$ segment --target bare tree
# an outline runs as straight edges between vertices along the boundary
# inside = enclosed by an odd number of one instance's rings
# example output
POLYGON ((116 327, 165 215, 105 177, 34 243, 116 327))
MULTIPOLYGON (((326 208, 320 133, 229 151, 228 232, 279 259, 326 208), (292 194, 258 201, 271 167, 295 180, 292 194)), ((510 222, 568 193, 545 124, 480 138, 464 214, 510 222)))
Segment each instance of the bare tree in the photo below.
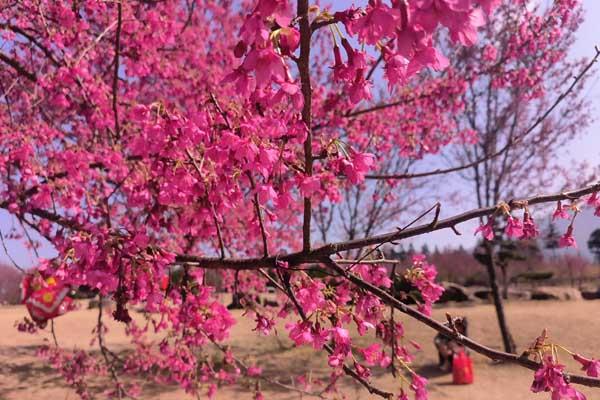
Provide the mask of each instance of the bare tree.
MULTIPOLYGON (((515 27, 524 23, 519 17, 522 13, 521 5, 506 3, 497 12, 501 14, 484 33, 484 39, 475 47, 459 51, 455 58, 454 68, 462 72, 474 71, 473 60, 497 52, 493 63, 482 73, 475 73, 474 79, 468 81, 468 89, 465 96, 465 112, 456 115, 457 125, 476 131, 480 141, 474 145, 457 146, 451 157, 455 163, 473 165, 469 169, 462 171, 460 175, 474 193, 475 203, 480 207, 496 205, 504 199, 509 199, 528 191, 537 191, 550 186, 556 186, 556 177, 561 169, 559 155, 563 145, 583 130, 590 121, 586 114, 589 108, 582 93, 576 93, 566 98, 564 93, 569 93, 581 81, 573 81, 573 77, 583 64, 583 60, 569 61, 566 56, 574 40, 573 33, 565 35, 553 42, 553 57, 542 54, 547 48, 541 45, 538 51, 523 52, 524 57, 513 57, 521 51, 514 42, 515 27), (523 71, 533 69, 541 70, 540 79, 531 82, 530 87, 509 84, 511 79, 527 79, 522 77, 523 71), (551 116, 548 110, 555 111, 551 116)), ((496 240, 484 244, 486 265, 504 345, 506 351, 515 352, 515 345, 509 330, 496 280, 497 255, 500 241, 496 240)), ((520 46, 536 46, 533 41, 547 41, 553 19, 557 18, 551 5, 548 9, 535 8, 532 15, 541 15, 546 22, 539 27, 536 38, 523 42, 520 46)), ((498 232, 502 227, 502 221, 496 221, 498 232)), ((580 18, 574 18, 572 24, 580 24, 580 18)))

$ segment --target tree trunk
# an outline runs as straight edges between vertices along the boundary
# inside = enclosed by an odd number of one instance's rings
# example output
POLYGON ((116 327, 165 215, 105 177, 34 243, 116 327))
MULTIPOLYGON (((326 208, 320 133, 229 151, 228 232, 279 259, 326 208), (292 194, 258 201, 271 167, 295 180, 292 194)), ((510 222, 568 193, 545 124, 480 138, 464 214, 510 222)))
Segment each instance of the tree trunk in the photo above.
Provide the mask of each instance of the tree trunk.
POLYGON ((502 297, 504 300, 508 300, 508 292, 509 286, 508 277, 507 266, 505 265, 500 265, 500 267, 502 278, 502 297))
POLYGON ((488 256, 485 264, 487 270, 494 303, 498 321, 502 337, 505 352, 514 353, 516 350, 516 346, 508 327, 505 316, 502 300, 500 295, 496 277, 496 274, 493 255, 493 249, 491 243, 485 241, 484 245, 488 256))
POLYGON ((568 265, 569 278, 571 283, 571 287, 575 287, 575 279, 573 269, 569 262, 568 265))

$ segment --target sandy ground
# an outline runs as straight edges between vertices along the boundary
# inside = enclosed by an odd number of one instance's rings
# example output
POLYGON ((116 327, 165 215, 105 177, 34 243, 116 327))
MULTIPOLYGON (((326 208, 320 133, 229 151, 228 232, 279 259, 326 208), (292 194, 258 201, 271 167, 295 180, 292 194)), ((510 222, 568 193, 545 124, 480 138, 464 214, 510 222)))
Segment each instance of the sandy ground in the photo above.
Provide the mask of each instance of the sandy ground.
MULTIPOLYGON (((535 395, 527 391, 533 376, 532 372, 513 365, 495 365, 478 355, 474 355, 475 384, 466 386, 451 385, 451 375, 440 374, 435 366, 436 355, 432 341, 434 332, 411 321, 404 317, 407 337, 418 341, 424 349, 418 353, 413 367, 429 379, 430 400, 503 400, 548 399, 547 394, 535 395)), ((77 395, 42 361, 35 356, 36 346, 49 341, 48 331, 36 335, 20 334, 13 326, 14 322, 27 314, 23 307, 0 307, 0 400, 43 399, 78 399, 77 395)), ((554 342, 589 355, 600 356, 600 301, 546 302, 507 303, 507 316, 519 348, 524 349, 546 326, 554 342)), ((326 378, 329 369, 323 366, 325 357, 308 348, 293 348, 284 329, 279 328, 280 339, 260 337, 250 330, 254 323, 235 311, 238 322, 232 332, 230 343, 238 357, 262 365, 265 375, 290 383, 290 376, 310 371, 314 377, 326 378)), ((467 315, 470 323, 470 336, 493 347, 500 343, 493 307, 489 304, 461 307, 447 307, 434 310, 434 317, 443 321, 446 312, 456 315, 467 315)), ((56 319, 56 330, 60 346, 67 348, 90 348, 91 331, 97 317, 96 311, 82 309, 56 319)), ((142 400, 161 399, 170 400, 191 398, 176 387, 152 385, 144 387, 142 400)), ((120 325, 106 317, 111 331, 108 336, 108 345, 115 350, 127 348, 127 340, 120 325)), ((252 399, 252 391, 240 385, 219 391, 217 399, 252 399)), ((267 385, 262 387, 266 398, 279 400, 308 398, 296 393, 267 385)), ((380 370, 373 379, 375 385, 390 390, 397 390, 401 382, 380 370)), ((367 399, 373 397, 349 380, 343 380, 344 391, 349 399, 367 399)), ((600 389, 581 388, 589 400, 600 399, 600 389)), ((564 356, 562 360, 573 370, 577 367, 564 356)), ((102 387, 102 381, 97 386, 102 387)))

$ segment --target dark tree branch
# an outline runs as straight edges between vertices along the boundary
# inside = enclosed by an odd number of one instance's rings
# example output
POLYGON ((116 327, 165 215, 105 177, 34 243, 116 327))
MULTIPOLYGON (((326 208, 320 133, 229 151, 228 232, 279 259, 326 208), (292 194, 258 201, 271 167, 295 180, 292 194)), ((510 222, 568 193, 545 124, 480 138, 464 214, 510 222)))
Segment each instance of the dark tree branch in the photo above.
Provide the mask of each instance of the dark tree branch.
POLYGON ((32 82, 37 82, 37 78, 34 74, 30 72, 17 61, 0 52, 0 60, 12 67, 17 73, 26 78, 32 82))
POLYGON ((250 172, 247 172, 247 175, 251 184, 251 187, 254 192, 253 197, 253 201, 255 209, 256 216, 258 220, 263 244, 263 252, 264 258, 270 257, 269 256, 267 235, 266 231, 257 193, 256 192, 256 186, 253 178, 250 172))
MULTIPOLYGON (((300 35, 300 56, 297 62, 301 81, 301 87, 304 103, 302 111, 302 119, 305 125, 307 132, 307 136, 304 144, 305 172, 306 176, 311 176, 313 168, 312 143, 312 91, 310 73, 310 65, 311 37, 312 33, 308 15, 309 7, 308 0, 298 0, 297 5, 297 14, 299 19, 300 35)), ((305 197, 304 202, 303 225, 303 251, 309 251, 311 246, 311 231, 312 203, 310 197, 305 197)))
MULTIPOLYGON (((176 263, 192 263, 208 269, 255 270, 261 268, 275 268, 277 260, 286 262, 292 266, 307 263, 316 262, 325 257, 341 252, 365 247, 385 242, 392 242, 444 229, 451 229, 455 231, 455 226, 461 223, 493 214, 498 210, 495 206, 476 209, 444 219, 438 220, 436 224, 428 223, 407 229, 369 237, 348 241, 328 244, 311 250, 307 252, 299 252, 266 258, 230 259, 220 260, 220 259, 181 254, 176 257, 176 263)), ((522 199, 514 199, 508 202, 508 206, 512 209, 522 208, 524 204, 531 205, 554 202, 561 200, 576 199, 600 191, 600 182, 575 190, 556 194, 535 196, 522 199)))

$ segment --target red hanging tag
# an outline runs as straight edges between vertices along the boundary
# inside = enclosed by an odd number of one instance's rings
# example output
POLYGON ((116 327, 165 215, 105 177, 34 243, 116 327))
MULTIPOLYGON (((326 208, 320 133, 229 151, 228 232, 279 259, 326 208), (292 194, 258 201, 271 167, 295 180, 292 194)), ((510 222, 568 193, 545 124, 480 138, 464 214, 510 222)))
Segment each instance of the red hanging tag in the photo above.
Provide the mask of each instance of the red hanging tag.
POLYGON ((22 301, 26 306, 33 320, 41 326, 45 325, 48 320, 64 314, 70 309, 73 300, 66 295, 70 292, 70 287, 52 277, 48 278, 44 282, 40 282, 30 275, 26 275, 22 282, 22 301))

